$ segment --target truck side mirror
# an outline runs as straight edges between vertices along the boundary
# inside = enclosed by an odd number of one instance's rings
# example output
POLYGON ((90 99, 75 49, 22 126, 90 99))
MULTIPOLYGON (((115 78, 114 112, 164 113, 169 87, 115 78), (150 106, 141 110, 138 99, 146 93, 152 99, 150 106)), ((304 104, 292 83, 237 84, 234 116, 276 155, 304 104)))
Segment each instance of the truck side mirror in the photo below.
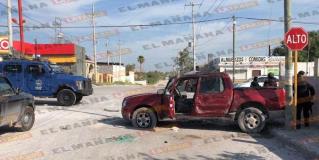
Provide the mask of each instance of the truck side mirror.
POLYGON ((165 93, 164 89, 159 89, 158 91, 157 89, 157 94, 160 94, 161 95, 165 93))

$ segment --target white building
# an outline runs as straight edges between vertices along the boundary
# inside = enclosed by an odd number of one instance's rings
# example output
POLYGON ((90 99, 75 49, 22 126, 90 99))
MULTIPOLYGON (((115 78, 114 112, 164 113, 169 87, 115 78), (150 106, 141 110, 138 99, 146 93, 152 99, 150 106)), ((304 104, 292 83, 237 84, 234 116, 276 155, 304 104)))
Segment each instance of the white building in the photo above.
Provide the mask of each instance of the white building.
MULTIPOLYGON (((252 56, 243 56, 241 57, 236 57, 235 60, 235 79, 240 81, 241 80, 246 80, 255 76, 267 75, 270 71, 276 75, 280 75, 280 69, 279 71, 280 65, 281 63, 285 64, 285 57, 280 57, 252 56)), ((229 73, 231 78, 232 78, 233 70, 233 58, 231 57, 221 57, 213 60, 213 65, 218 71, 223 72, 229 73)))
POLYGON ((119 65, 119 63, 109 63, 109 64, 106 62, 98 62, 98 72, 101 73, 105 73, 113 75, 113 82, 120 81, 125 82, 126 80, 126 69, 124 65, 123 64, 119 65))
MULTIPOLYGON (((285 73, 285 57, 283 56, 274 56, 270 57, 264 56, 243 56, 239 57, 235 57, 235 77, 236 81, 243 81, 254 77, 255 76, 267 75, 270 72, 274 73, 274 75, 282 77, 284 77, 285 73)), ((233 69, 233 58, 231 57, 221 57, 215 59, 211 62, 212 66, 218 70, 216 71, 224 72, 228 73, 232 79, 233 69)), ((298 65, 298 71, 302 70, 306 72, 308 72, 308 76, 313 76, 314 74, 314 62, 309 62, 308 65, 308 70, 307 67, 307 63, 305 62, 299 62, 298 65)))

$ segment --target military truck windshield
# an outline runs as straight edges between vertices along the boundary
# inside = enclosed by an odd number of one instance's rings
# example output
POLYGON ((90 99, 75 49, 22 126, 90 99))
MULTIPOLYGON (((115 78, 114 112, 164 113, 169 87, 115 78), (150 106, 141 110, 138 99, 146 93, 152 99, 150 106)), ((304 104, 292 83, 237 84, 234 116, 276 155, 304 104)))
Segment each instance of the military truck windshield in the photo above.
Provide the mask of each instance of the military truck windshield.
POLYGON ((49 66, 51 70, 51 71, 59 73, 64 73, 64 72, 63 68, 55 64, 50 64, 49 66))

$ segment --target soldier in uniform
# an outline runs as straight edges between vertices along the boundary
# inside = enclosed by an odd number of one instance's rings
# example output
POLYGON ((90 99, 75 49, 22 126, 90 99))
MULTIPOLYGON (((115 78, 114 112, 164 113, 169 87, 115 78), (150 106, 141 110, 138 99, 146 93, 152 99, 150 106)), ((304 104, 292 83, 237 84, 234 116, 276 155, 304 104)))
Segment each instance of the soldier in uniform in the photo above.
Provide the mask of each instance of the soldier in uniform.
POLYGON ((305 127, 309 127, 309 122, 310 112, 312 111, 313 99, 315 92, 314 87, 305 80, 304 76, 305 72, 304 71, 300 71, 297 76, 298 76, 297 85, 297 118, 296 116, 297 120, 296 128, 299 129, 301 128, 301 113, 303 112, 304 123, 305 127))

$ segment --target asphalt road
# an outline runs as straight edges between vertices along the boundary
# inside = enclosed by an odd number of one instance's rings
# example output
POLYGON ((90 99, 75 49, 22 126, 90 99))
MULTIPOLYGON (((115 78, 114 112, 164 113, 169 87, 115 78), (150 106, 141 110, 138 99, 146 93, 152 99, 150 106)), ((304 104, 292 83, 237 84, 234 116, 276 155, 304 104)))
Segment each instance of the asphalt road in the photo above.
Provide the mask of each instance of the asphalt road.
POLYGON ((156 92, 157 87, 129 86, 111 86, 103 87, 99 86, 94 88, 94 95, 84 98, 82 102, 75 106, 66 108, 59 106, 54 99, 40 99, 37 101, 36 120, 34 127, 31 131, 23 133, 7 128, 1 128, 0 135, 0 160, 31 160, 35 159, 44 160, 80 160, 84 159, 111 160, 158 159, 164 159, 168 160, 175 159, 201 159, 205 160, 216 159, 267 159, 271 160, 280 159, 290 159, 299 160, 308 159, 297 151, 281 143, 274 137, 265 132, 258 135, 248 135, 240 132, 237 126, 229 122, 221 121, 199 122, 201 121, 181 122, 176 123, 170 122, 161 123, 154 131, 143 131, 134 129, 130 123, 125 122, 121 118, 120 110, 122 98, 127 95, 146 92, 156 92))

